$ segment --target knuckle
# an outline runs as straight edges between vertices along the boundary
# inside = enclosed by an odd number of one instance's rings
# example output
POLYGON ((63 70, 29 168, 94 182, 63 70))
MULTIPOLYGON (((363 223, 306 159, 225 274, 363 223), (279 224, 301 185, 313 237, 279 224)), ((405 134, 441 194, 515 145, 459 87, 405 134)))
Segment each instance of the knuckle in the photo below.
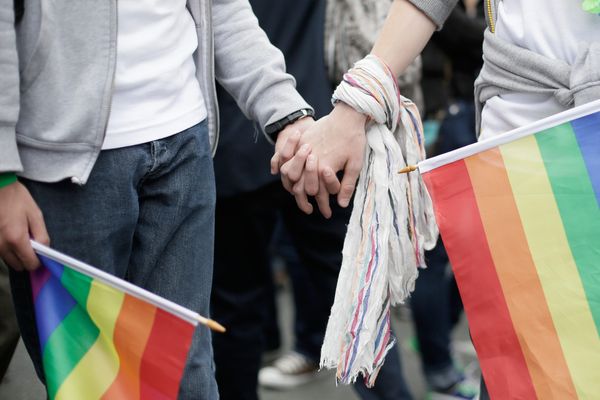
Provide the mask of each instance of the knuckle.
POLYGON ((3 236, 4 242, 10 247, 14 247, 22 241, 22 234, 21 236, 18 232, 12 231, 5 232, 3 236))
POLYGON ((303 188, 299 185, 294 185, 292 189, 293 193, 297 196, 301 196, 303 193, 303 188))
POLYGON ((354 189, 354 185, 348 184, 344 184, 341 188, 341 192, 346 195, 350 195, 353 193, 354 189))

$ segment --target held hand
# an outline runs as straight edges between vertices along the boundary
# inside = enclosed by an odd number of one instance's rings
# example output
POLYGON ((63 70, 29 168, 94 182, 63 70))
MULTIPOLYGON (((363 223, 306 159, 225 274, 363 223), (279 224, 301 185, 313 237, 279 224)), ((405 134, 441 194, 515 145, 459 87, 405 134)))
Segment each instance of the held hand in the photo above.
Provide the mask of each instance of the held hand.
POLYGON ((18 181, 0 189, 0 257, 11 267, 18 271, 27 270, 34 270, 40 265, 39 261, 30 244, 30 237, 43 244, 48 245, 49 239, 41 212, 26 188, 18 181))
MULTIPOLYGON (((289 125, 278 134, 277 141, 275 145, 275 152, 271 160, 271 173, 274 175, 280 172, 280 167, 298 153, 299 157, 294 162, 303 164, 310 152, 310 144, 303 148, 299 149, 300 138, 305 131, 312 126, 316 122, 310 117, 305 117, 289 125)), ((292 180, 287 177, 282 175, 282 182, 284 187, 290 192, 294 183, 299 179, 299 176, 292 180)))
POLYGON ((307 195, 315 195, 321 213, 327 218, 331 216, 331 210, 329 204, 329 194, 337 194, 337 200, 340 206, 344 207, 348 206, 364 161, 364 152, 366 143, 365 126, 367 117, 343 103, 338 103, 331 114, 319 120, 300 137, 299 144, 306 153, 300 151, 290 160, 281 167, 282 178, 295 183, 292 188, 299 208, 308 213, 312 212, 312 207, 308 201, 307 195), (339 171, 343 171, 343 177, 341 185, 335 174, 339 171), (307 144, 310 148, 303 148, 307 144))

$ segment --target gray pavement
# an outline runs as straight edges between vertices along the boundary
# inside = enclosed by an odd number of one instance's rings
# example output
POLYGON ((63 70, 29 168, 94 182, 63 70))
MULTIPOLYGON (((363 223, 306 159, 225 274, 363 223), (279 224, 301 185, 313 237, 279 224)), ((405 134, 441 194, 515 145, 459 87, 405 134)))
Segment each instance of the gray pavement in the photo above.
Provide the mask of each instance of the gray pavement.
MULTIPOLYGON (((0 385, 0 400, 41 400, 45 399, 43 387, 36 378, 33 368, 22 343, 20 343, 6 377, 0 385)), ((328 371, 320 373, 316 380, 292 390, 279 391, 260 389, 260 400, 358 400, 357 396, 350 387, 342 385, 336 387, 333 373, 328 371)), ((413 394, 416 399, 424 399, 426 392, 425 385, 421 373, 418 355, 408 345, 413 335, 412 327, 408 311, 403 308, 394 310, 393 326, 398 337, 398 346, 394 349, 401 353, 405 377, 413 394)), ((293 316, 293 307, 289 291, 285 290, 279 295, 278 301, 283 334, 283 350, 289 349, 293 342, 291 323, 293 316)), ((455 332, 455 339, 463 344, 468 343, 468 336, 466 325, 463 321, 455 332)))

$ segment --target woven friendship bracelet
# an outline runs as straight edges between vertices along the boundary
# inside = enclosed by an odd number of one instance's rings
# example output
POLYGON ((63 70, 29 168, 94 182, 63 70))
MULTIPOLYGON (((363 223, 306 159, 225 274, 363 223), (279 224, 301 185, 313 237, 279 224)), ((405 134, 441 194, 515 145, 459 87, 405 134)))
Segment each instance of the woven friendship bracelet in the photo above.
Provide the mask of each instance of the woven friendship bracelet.
POLYGON ((1 173, 0 176, 0 188, 6 187, 7 186, 17 181, 17 179, 16 174, 12 173, 1 173))

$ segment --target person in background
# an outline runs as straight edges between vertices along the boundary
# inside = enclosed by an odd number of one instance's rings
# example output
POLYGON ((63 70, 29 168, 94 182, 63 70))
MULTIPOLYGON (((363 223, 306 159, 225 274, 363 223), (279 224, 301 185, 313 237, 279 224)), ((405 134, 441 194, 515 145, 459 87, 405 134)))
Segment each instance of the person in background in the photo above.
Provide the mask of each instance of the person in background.
MULTIPOLYGON (((270 387, 293 387, 313 378, 317 370, 324 329, 333 299, 341 258, 341 252, 350 210, 333 205, 332 217, 328 220, 318 213, 306 215, 298 209, 293 198, 282 188, 279 178, 270 174, 269 160, 273 153, 273 146, 257 133, 257 129, 240 111, 236 101, 219 88, 219 105, 222 124, 219 147, 214 160, 217 188, 215 243, 215 266, 211 305, 211 316, 229 329, 224 335, 213 335, 217 379, 221 399, 257 399, 257 379, 265 344, 265 323, 272 309, 269 305, 272 294, 271 254, 270 247, 277 221, 281 222, 298 257, 299 264, 292 272, 301 274, 294 282, 294 296, 297 316, 302 320, 296 327, 296 339, 292 350, 275 360, 265 378, 270 387)), ((299 92, 314 108, 316 116, 322 117, 331 111, 331 88, 324 62, 322 41, 325 0, 287 1, 251 0, 250 4, 261 25, 274 45, 284 52, 288 72, 295 77, 299 92)))

